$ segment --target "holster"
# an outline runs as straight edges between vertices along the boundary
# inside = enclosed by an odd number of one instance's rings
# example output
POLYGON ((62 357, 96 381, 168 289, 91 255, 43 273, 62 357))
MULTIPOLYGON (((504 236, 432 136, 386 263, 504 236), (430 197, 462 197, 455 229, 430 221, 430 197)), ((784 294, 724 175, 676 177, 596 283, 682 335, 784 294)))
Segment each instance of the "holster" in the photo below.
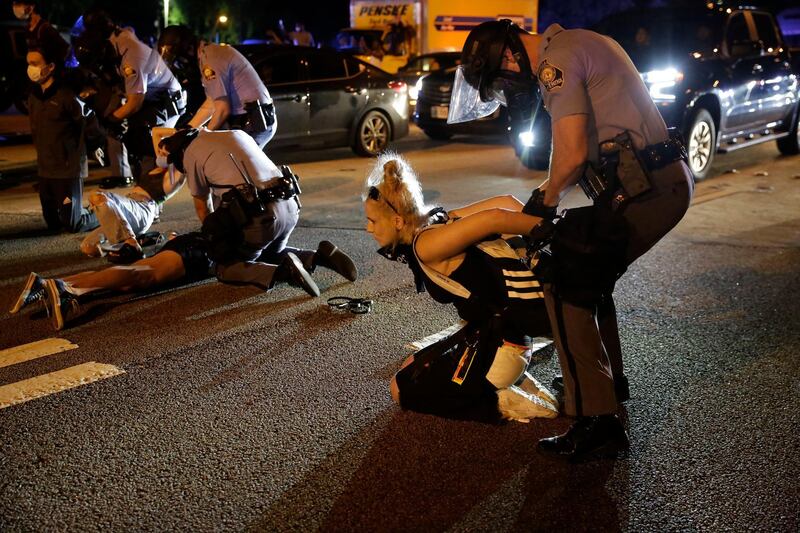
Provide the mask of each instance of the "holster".
POLYGON ((265 131, 275 123, 275 113, 273 103, 261 103, 254 101, 245 103, 244 108, 246 113, 229 118, 229 124, 233 127, 237 127, 251 134, 257 134, 265 131))

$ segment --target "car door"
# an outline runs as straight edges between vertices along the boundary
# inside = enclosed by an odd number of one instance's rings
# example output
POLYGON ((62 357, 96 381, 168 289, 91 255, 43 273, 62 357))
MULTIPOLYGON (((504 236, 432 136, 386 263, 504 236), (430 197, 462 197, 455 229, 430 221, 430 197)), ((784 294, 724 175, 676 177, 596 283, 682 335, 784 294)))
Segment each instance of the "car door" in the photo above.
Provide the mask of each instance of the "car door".
POLYGON ((310 114, 307 76, 302 54, 297 53, 296 49, 280 49, 266 54, 254 62, 254 66, 269 91, 276 109, 277 123, 277 130, 271 144, 295 144, 307 139, 309 132, 309 120, 310 114))
POLYGON ((723 112, 722 133, 734 135, 739 131, 744 131, 755 126, 761 120, 758 114, 764 71, 760 48, 756 40, 752 20, 748 19, 748 13, 739 11, 732 14, 727 21, 724 40, 728 61, 729 78, 723 112))
POLYGON ((788 53, 784 48, 773 18, 770 14, 762 12, 753 12, 752 16, 757 34, 763 50, 762 63, 764 81, 761 89, 760 114, 766 124, 778 125, 782 121, 790 118, 797 101, 796 83, 788 58, 788 53))
POLYGON ((343 54, 332 52, 312 50, 305 56, 309 75, 310 113, 310 128, 313 139, 329 144, 347 144, 351 126, 359 112, 366 103, 367 95, 366 77, 358 67, 360 63, 343 54), (348 59, 352 67, 348 70, 348 59))

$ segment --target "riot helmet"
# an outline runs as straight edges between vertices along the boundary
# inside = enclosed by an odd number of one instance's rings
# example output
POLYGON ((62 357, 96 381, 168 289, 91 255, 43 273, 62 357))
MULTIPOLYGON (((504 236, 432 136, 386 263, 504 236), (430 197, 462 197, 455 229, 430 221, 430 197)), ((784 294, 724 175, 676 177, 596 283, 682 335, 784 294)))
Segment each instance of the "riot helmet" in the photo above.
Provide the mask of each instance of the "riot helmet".
POLYGON ((165 150, 168 154, 167 159, 167 163, 172 165, 182 173, 186 173, 183 160, 185 151, 191 142, 198 136, 199 130, 195 128, 188 128, 179 131, 168 137, 163 138, 158 144, 159 148, 165 150))
POLYGON ((521 102, 520 94, 536 94, 536 81, 521 36, 525 31, 508 19, 501 20, 484 22, 472 30, 466 40, 462 51, 461 64, 457 69, 451 99, 448 123, 464 122, 474 120, 494 113, 500 105, 509 105, 509 101, 521 102), (519 67, 519 72, 501 69, 506 50, 510 51, 519 67))

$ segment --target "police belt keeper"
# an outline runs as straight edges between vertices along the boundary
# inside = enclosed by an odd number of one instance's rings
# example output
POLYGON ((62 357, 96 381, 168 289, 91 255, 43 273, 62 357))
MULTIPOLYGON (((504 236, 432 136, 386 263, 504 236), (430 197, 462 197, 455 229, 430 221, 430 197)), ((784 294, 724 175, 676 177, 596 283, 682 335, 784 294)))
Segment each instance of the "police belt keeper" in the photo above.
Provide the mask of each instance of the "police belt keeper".
POLYGON ((666 141, 649 145, 641 150, 636 150, 629 132, 625 131, 612 139, 600 143, 600 167, 588 163, 579 184, 588 198, 595 201, 607 191, 611 192, 616 202, 621 203, 643 194, 652 188, 650 172, 664 167, 676 161, 687 160, 687 153, 683 143, 675 129, 670 129, 670 138, 666 141))

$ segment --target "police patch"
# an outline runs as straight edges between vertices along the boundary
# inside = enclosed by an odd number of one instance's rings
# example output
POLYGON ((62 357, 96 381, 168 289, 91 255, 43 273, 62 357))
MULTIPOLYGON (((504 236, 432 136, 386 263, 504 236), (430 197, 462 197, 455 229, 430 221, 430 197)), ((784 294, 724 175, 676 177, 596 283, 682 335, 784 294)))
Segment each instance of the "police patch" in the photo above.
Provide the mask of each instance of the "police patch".
POLYGON ((212 80, 216 78, 216 74, 214 70, 209 66, 205 65, 202 70, 203 75, 206 80, 212 80))
POLYGON ((541 84, 548 92, 563 85, 564 81, 562 70, 555 66, 550 64, 546 60, 540 64, 537 72, 537 76, 541 84))
POLYGON ((129 64, 125 64, 123 67, 123 73, 125 77, 129 77, 134 75, 136 74, 136 70, 131 66, 129 64))

